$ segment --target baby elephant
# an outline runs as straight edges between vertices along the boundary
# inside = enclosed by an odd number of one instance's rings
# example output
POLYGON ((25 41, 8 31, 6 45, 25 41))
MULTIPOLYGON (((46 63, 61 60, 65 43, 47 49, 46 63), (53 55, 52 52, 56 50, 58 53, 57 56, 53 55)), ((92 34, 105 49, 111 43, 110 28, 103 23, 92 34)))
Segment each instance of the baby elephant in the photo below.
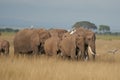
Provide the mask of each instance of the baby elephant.
POLYGON ((1 39, 0 40, 0 56, 2 52, 3 54, 8 55, 9 53, 9 49, 10 45, 8 41, 1 39))

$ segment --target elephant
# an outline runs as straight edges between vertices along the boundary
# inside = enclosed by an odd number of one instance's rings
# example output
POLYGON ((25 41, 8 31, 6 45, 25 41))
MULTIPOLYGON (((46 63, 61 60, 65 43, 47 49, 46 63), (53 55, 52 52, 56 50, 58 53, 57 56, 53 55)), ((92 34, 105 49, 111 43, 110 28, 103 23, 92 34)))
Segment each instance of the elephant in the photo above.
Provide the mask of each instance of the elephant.
POLYGON ((75 36, 76 44, 76 54, 79 61, 79 59, 84 60, 85 58, 85 38, 83 32, 81 30, 81 32, 73 34, 75 36))
POLYGON ((69 32, 67 30, 63 29, 49 29, 49 31, 51 35, 52 36, 56 36, 60 38, 61 39, 64 33, 69 32))
POLYGON ((46 54, 50 56, 54 56, 58 54, 60 50, 59 49, 60 38, 56 36, 53 36, 51 37, 45 41, 44 47, 45 51, 46 54))
POLYGON ((9 54, 9 50, 10 44, 7 40, 0 39, 0 55, 2 53, 6 55, 8 55, 9 54))
POLYGON ((65 57, 69 57, 74 60, 75 58, 76 60, 76 43, 75 36, 70 34, 69 32, 68 32, 64 34, 61 41, 60 42, 59 47, 60 45, 61 56, 65 57))
POLYGON ((93 57, 93 60, 95 60, 96 50, 96 44, 95 46, 96 37, 95 33, 90 30, 86 30, 85 33, 86 31, 86 39, 85 44, 86 42, 85 46, 86 56, 87 59, 87 56, 89 60, 88 50, 88 48, 93 57))
POLYGON ((50 36, 50 34, 47 30, 43 29, 22 29, 24 30, 20 30, 20 31, 16 33, 14 40, 14 54, 17 55, 19 54, 17 53, 21 53, 21 54, 25 53, 38 54, 40 52, 44 51, 43 47, 45 40, 49 38, 50 36))
POLYGON ((34 52, 32 53, 39 53, 37 52, 44 53, 45 53, 44 47, 45 41, 51 37, 50 32, 49 34, 48 30, 42 29, 38 29, 35 31, 34 32, 31 36, 31 46, 34 52))
POLYGON ((30 42, 31 35, 33 34, 34 30, 35 29, 25 29, 21 30, 15 34, 14 41, 14 54, 17 55, 19 54, 17 53, 22 53, 20 54, 24 53, 28 53, 32 52, 30 42))
MULTIPOLYGON (((84 60, 85 52, 85 36, 83 31, 79 32, 80 33, 75 33, 75 31, 70 31, 68 34, 69 35, 73 38, 75 39, 76 50, 76 54, 78 61, 79 59, 84 60)), ((68 35, 66 33, 66 35, 63 36, 63 37, 68 35)))
POLYGON ((88 48, 93 57, 93 60, 95 60, 96 50, 95 44, 96 38, 95 33, 93 31, 80 27, 81 28, 77 28, 72 31, 74 33, 80 33, 81 34, 80 32, 83 32, 82 35, 83 33, 85 37, 85 51, 84 55, 86 56, 83 56, 87 59, 89 59, 88 48))

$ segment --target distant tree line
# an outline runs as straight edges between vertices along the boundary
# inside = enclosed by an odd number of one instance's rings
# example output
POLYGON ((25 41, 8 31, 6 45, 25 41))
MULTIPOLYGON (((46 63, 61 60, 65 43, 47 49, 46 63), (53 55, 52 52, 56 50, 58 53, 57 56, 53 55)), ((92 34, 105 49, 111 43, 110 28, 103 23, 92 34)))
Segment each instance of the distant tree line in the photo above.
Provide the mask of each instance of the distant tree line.
POLYGON ((79 21, 81 22, 76 22, 72 27, 72 28, 76 28, 83 27, 87 29, 97 30, 95 31, 97 34, 106 35, 106 34, 109 35, 107 34, 112 35, 120 35, 120 32, 111 32, 110 30, 110 26, 106 25, 99 25, 98 28, 95 24, 88 21, 79 21))
MULTIPOLYGON (((99 25, 98 28, 95 24, 88 21, 81 21, 77 22, 71 27, 74 28, 84 27, 84 28, 93 30, 97 33, 95 34, 107 35, 105 34, 114 35, 120 35, 120 32, 111 32, 110 27, 111 26, 105 25, 99 25)), ((6 28, 0 28, 0 32, 18 32, 19 30, 20 29, 6 28)))
POLYGON ((19 30, 20 29, 16 29, 8 28, 0 28, 0 32, 18 32, 19 30))

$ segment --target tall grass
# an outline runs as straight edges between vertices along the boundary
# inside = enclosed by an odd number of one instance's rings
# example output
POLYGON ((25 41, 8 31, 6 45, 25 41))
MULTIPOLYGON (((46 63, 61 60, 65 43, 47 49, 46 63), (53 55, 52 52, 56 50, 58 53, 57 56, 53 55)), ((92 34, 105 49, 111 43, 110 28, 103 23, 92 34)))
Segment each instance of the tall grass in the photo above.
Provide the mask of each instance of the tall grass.
POLYGON ((16 58, 6 57, 1 57, 0 62, 0 80, 74 80, 72 79, 79 80, 119 80, 120 78, 119 73, 120 75, 120 64, 115 62, 108 62, 94 61, 96 62, 91 61, 87 62, 77 61, 64 60, 53 58, 48 58, 44 56, 42 57, 37 58, 33 57, 32 58, 24 57, 16 58))
POLYGON ((9 40, 10 44, 11 44, 10 51, 10 56, 0 56, 0 80, 120 80, 120 55, 118 51, 118 54, 112 55, 114 54, 108 54, 107 50, 111 49, 115 47, 120 48, 120 44, 119 46, 120 40, 112 39, 112 41, 111 41, 104 39, 104 37, 101 39, 97 39, 96 44, 96 49, 99 56, 96 56, 96 61, 92 61, 90 55, 90 61, 78 61, 64 60, 60 58, 56 57, 48 57, 45 55, 37 56, 39 57, 33 56, 25 56, 15 57, 13 54, 14 51, 13 46, 13 42, 14 34, 12 33, 8 33, 10 34, 3 33, 2 37, 1 35, 0 37, 5 39, 9 40), (114 46, 111 46, 112 45, 114 46))

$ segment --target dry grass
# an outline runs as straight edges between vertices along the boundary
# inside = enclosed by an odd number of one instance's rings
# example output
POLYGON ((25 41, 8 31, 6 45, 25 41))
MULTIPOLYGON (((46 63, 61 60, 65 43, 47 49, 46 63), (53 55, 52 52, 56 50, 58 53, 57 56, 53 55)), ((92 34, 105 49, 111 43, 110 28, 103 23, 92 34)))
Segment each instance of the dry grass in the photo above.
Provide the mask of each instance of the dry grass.
POLYGON ((11 45, 10 52, 10 56, 6 57, 7 56, 0 56, 0 80, 74 80, 72 79, 77 80, 120 80, 120 75, 119 77, 120 71, 120 52, 117 52, 119 53, 114 55, 112 54, 108 54, 109 49, 120 48, 120 40, 108 40, 100 39, 96 41, 97 53, 100 55, 96 57, 96 61, 92 61, 92 60, 85 62, 87 61, 78 61, 64 60, 59 58, 51 57, 49 58, 44 55, 38 56, 40 57, 22 56, 18 58, 13 56, 13 43, 12 41, 14 37, 14 35, 15 34, 11 33, 9 35, 5 33, 0 37, 9 40, 11 45))

